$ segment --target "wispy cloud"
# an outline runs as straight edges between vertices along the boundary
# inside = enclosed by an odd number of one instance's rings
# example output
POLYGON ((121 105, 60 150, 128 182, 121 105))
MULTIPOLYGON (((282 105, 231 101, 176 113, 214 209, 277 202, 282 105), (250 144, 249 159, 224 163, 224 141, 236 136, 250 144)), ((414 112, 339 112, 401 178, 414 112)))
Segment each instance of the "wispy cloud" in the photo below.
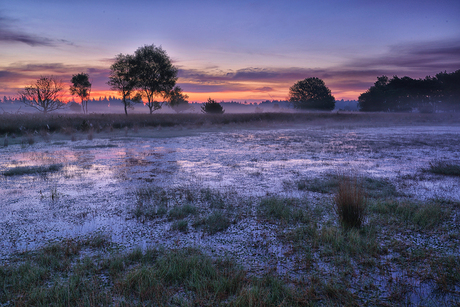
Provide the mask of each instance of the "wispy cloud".
POLYGON ((406 44, 402 44, 390 46, 389 51, 385 54, 379 57, 356 59, 347 65, 348 67, 361 68, 365 67, 368 68, 373 67, 374 69, 396 71, 403 71, 412 72, 417 74, 444 71, 444 70, 451 71, 460 69, 460 38, 455 39, 414 43, 406 44))
POLYGON ((33 47, 37 46, 41 46, 52 47, 61 44, 74 45, 73 43, 67 40, 61 39, 53 39, 32 34, 22 31, 17 28, 16 21, 14 20, 0 15, 0 43, 4 43, 8 44, 15 43, 23 43, 33 47))

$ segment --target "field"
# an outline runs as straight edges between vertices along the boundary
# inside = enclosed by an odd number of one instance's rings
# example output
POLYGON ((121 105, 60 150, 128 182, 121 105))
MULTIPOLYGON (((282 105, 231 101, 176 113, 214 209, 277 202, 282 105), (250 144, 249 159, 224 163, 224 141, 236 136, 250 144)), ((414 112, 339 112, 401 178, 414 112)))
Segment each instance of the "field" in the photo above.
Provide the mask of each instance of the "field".
POLYGON ((134 306, 451 306, 460 304, 460 126, 456 114, 263 113, 214 116, 197 115, 127 116, 110 115, 64 116, 0 115, 0 181, 1 208, 0 213, 0 303, 4 306, 97 305, 134 306), (351 223, 340 214, 349 203, 361 210, 359 223, 351 223))

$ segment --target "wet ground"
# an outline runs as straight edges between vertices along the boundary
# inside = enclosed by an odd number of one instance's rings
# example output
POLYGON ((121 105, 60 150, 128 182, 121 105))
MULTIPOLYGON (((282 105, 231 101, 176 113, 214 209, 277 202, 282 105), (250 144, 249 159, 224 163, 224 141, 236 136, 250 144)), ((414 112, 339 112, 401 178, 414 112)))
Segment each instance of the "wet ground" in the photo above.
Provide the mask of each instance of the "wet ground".
MULTIPOLYGON (((170 237, 167 224, 156 227, 141 224, 129 218, 129 207, 135 202, 134 191, 139 188, 152 186, 171 187, 184 186, 232 191, 242 197, 263 196, 269 194, 297 195, 302 193, 295 188, 295 182, 301 179, 321 176, 328 173, 353 172, 366 176, 390 178, 404 194, 419 199, 440 197, 460 201, 459 179, 454 177, 425 176, 421 180, 415 176, 432 161, 438 159, 460 162, 460 127, 436 127, 365 128, 343 129, 299 128, 269 130, 237 130, 233 132, 209 132, 186 137, 158 138, 164 132, 155 130, 127 136, 123 134, 90 140, 37 142, 32 145, 16 144, 0 149, 0 172, 19 166, 30 166, 62 164, 61 172, 1 177, 0 192, 2 198, 0 218, 1 236, 0 249, 3 257, 14 251, 32 248, 58 236, 72 236, 100 230, 111 233, 115 241, 129 245, 159 243, 170 237)), ((193 238, 181 238, 189 244, 202 244, 193 238)), ((246 225, 237 225, 229 231, 239 233, 238 228, 247 229, 246 225)), ((308 197, 324 197, 314 193, 308 197)), ((223 243, 222 249, 231 249, 223 243)))
POLYGON ((261 222, 255 215, 257 199, 267 195, 277 195, 304 198, 316 206, 331 201, 331 197, 324 194, 298 190, 295 182, 307 178, 320 178, 332 173, 354 173, 362 176, 389 179, 404 197, 417 200, 440 199, 460 201, 460 178, 433 175, 423 172, 434 159, 460 162, 460 126, 409 126, 390 128, 372 128, 368 127, 338 128, 293 126, 286 129, 280 128, 246 129, 241 127, 226 131, 189 133, 175 128, 120 132, 104 135, 96 135, 90 141, 82 134, 77 141, 51 135, 48 142, 38 141, 31 145, 18 143, 0 149, 0 173, 22 166, 26 167, 60 165, 60 171, 37 174, 1 176, 0 195, 0 258, 6 260, 11 253, 35 248, 57 238, 75 237, 99 231, 110 236, 111 240, 125 247, 163 246, 168 247, 195 246, 203 249, 214 255, 228 255, 236 258, 248 268, 255 271, 268 266, 275 266, 280 273, 288 272, 292 267, 286 255, 286 247, 276 239, 278 235, 273 224, 261 222), (136 190, 147 187, 156 187, 198 190, 206 188, 221 192, 237 209, 238 217, 226 231, 211 235, 198 230, 185 233, 170 230, 172 222, 164 218, 151 221, 140 221, 133 217, 132 211, 136 201, 136 190), (176 129, 175 137, 162 137, 176 129))

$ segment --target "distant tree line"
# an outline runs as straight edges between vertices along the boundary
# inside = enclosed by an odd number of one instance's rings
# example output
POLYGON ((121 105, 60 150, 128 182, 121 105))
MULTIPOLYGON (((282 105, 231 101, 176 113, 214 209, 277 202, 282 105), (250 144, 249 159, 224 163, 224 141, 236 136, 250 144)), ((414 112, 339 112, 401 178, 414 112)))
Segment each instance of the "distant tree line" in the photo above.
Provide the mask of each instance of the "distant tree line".
POLYGON ((413 79, 407 76, 402 78, 395 76, 391 79, 386 76, 378 77, 376 82, 364 93, 359 96, 358 105, 360 111, 369 111, 374 112, 378 111, 393 112, 409 112, 416 110, 423 112, 435 112, 440 110, 456 112, 460 111, 460 70, 450 73, 445 72, 439 73, 434 77, 427 76, 425 79, 413 79))

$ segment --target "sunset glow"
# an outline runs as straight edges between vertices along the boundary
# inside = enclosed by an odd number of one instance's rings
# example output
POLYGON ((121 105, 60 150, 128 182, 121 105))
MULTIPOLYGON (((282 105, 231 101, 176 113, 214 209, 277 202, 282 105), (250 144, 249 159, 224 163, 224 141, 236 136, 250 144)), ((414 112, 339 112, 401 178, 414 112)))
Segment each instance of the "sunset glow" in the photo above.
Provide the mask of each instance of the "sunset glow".
MULTIPOLYGON (((453 71, 460 68, 460 22, 458 16, 460 5, 459 1, 423 2, 404 2, 388 1, 377 4, 364 3, 359 1, 345 2, 331 0, 320 3, 309 1, 281 3, 277 1, 251 2, 236 1, 221 3, 193 3, 179 1, 156 3, 135 0, 130 7, 120 1, 109 1, 66 3, 51 0, 39 1, 21 0, 0 5, 0 100, 4 96, 17 97, 17 91, 34 82, 42 75, 53 75, 68 83, 72 75, 82 72, 89 73, 93 86, 91 97, 120 96, 107 85, 110 64, 118 53, 131 54, 139 47, 151 43, 163 47, 179 69, 178 82, 191 101, 204 101, 210 97, 217 100, 249 102, 287 99, 289 89, 296 81, 311 77, 322 78, 336 99, 354 100, 371 86, 379 75, 395 75, 421 78, 443 71, 453 71), (153 19, 150 12, 159 12, 153 19)), ((67 92, 64 99, 72 99, 67 92)))

